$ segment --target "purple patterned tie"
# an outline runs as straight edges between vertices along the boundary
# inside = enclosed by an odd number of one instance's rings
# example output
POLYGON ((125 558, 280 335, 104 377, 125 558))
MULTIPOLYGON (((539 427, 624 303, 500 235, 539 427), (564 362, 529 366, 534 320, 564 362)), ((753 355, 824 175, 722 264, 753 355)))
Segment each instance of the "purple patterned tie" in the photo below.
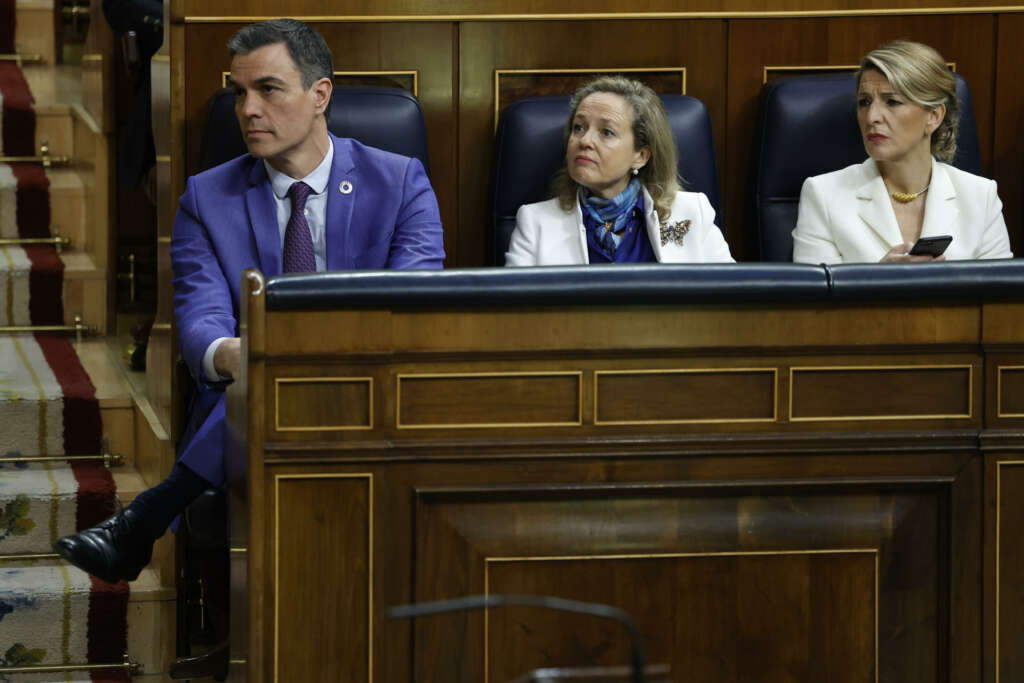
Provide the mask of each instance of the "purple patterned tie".
POLYGON ((307 199, 312 190, 308 185, 302 182, 296 182, 288 189, 288 195, 291 200, 292 209, 286 228, 283 251, 283 273, 316 271, 315 253, 308 224, 305 215, 305 207, 307 199))

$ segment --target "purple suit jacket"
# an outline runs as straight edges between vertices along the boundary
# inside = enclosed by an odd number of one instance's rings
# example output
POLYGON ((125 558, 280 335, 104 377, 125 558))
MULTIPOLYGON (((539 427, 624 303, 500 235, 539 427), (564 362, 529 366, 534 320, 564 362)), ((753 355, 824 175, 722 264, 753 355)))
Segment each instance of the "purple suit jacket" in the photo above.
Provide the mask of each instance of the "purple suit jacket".
MULTIPOLYGON (((240 292, 243 269, 258 268, 266 277, 280 274, 282 265, 281 241, 272 191, 263 162, 247 154, 189 178, 176 216, 171 247, 175 306, 181 353, 200 389, 182 443, 179 460, 216 486, 224 483, 224 386, 206 382, 201 369, 202 356, 214 339, 239 335, 240 292)), ((335 148, 329 183, 326 216, 326 258, 328 270, 369 269, 441 269, 444 260, 443 237, 437 201, 420 161, 369 147, 356 141, 330 135, 335 148), (339 189, 344 180, 352 185, 351 193, 343 194, 339 189)))

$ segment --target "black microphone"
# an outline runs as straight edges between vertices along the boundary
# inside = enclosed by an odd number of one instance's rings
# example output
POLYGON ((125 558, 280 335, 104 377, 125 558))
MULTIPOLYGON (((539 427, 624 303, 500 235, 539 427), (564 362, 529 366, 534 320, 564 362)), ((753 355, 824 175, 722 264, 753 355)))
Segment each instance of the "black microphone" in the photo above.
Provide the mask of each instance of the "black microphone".
POLYGON ((540 607, 610 619, 623 625, 629 634, 631 645, 631 683, 644 683, 644 653, 643 638, 630 614, 620 608, 598 603, 590 603, 547 596, 533 595, 475 595, 446 600, 398 606, 387 609, 385 614, 390 618, 413 618, 444 613, 491 607, 512 606, 525 606, 540 607))

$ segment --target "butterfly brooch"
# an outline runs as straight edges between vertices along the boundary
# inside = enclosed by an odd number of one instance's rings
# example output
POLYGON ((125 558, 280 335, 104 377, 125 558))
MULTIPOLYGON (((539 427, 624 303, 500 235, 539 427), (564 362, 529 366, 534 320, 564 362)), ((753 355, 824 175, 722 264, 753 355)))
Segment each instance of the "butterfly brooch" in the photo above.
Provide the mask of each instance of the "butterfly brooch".
POLYGON ((683 246, 684 237, 689 231, 691 220, 685 220, 679 221, 672 223, 660 223, 660 233, 661 245, 664 246, 670 242, 678 246, 683 246))

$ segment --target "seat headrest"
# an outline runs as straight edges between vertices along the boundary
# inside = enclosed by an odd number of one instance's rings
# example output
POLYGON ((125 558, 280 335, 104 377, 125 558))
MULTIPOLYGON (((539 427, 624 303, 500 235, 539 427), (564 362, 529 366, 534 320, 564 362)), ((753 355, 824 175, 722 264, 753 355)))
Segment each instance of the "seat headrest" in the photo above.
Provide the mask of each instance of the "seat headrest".
MULTIPOLYGON (((769 82, 762 88, 754 195, 757 236, 762 261, 790 261, 792 253, 791 230, 795 228, 800 191, 805 178, 837 170, 864 161, 867 157, 861 138, 856 116, 856 82, 854 74, 824 74, 777 79, 769 82)), ((963 78, 955 74, 957 94, 961 110, 958 145, 954 166, 977 175, 981 172, 980 156, 970 91, 963 78)))
MULTIPOLYGON (((417 99, 409 92, 396 88, 360 86, 335 86, 332 95, 328 129, 336 136, 356 139, 363 144, 421 160, 429 176, 429 163, 423 114, 417 99)), ((216 92, 211 100, 202 144, 201 171, 238 157, 247 151, 234 110, 234 93, 226 87, 216 92)))
MULTIPOLYGON (((554 174, 564 163, 565 147, 564 130, 569 114, 570 97, 566 95, 527 98, 511 103, 502 113, 497 131, 494 161, 494 196, 493 207, 494 229, 494 263, 502 266, 515 221, 515 214, 521 205, 542 201, 551 197, 550 186, 554 174)), ((679 152, 678 171, 685 181, 685 189, 705 193, 717 215, 716 221, 721 228, 720 199, 710 117, 703 103, 692 97, 681 95, 661 95, 679 152)))

